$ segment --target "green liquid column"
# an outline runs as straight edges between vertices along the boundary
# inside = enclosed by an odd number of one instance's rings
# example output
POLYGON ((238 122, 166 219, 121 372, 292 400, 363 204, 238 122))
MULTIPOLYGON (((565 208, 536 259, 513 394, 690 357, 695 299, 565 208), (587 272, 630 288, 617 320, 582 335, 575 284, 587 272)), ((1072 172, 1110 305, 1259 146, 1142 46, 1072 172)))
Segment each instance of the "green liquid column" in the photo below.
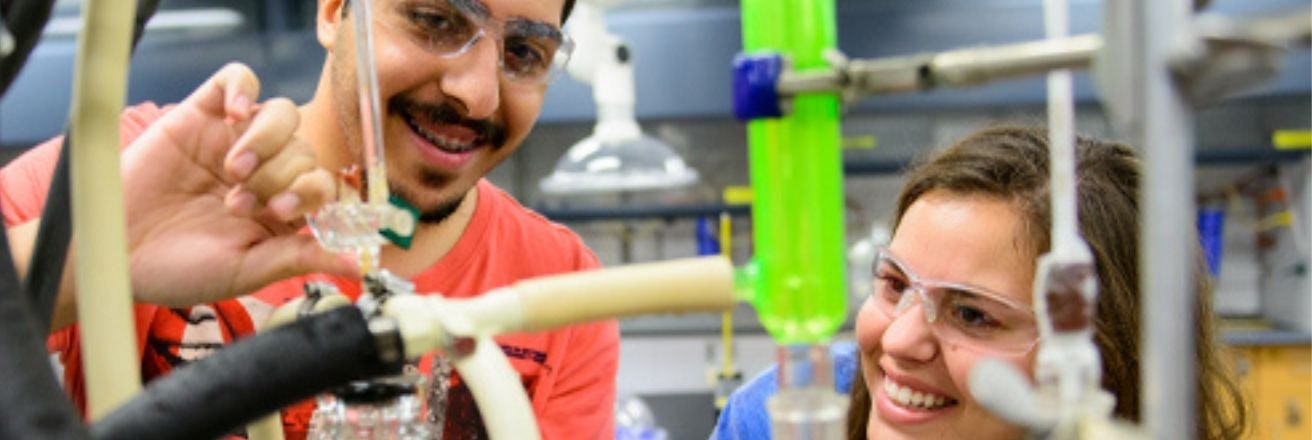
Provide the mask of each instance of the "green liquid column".
MULTIPOLYGON (((751 300, 763 324, 777 343, 786 345, 824 343, 832 337, 846 317, 842 176, 840 137, 840 100, 836 94, 811 94, 794 97, 790 113, 783 118, 755 120, 748 123, 749 159, 752 186, 754 190, 753 221, 756 255, 743 274, 751 286, 751 300)), ((744 52, 773 51, 782 53, 796 70, 830 68, 821 55, 836 46, 834 0, 743 0, 741 4, 744 52)))

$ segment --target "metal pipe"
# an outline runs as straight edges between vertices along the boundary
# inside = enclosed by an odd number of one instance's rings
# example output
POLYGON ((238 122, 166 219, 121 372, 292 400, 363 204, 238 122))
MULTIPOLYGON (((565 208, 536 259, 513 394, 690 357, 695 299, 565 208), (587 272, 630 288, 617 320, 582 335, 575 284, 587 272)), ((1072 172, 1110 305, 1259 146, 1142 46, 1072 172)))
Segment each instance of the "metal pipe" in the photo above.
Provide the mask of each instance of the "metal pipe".
POLYGON ((984 49, 969 49, 944 52, 934 57, 929 67, 931 86, 961 86, 982 84, 999 80, 1032 76, 1060 69, 1085 69, 1090 65, 1094 55, 1102 48, 1102 38, 1093 34, 1088 34, 984 49))
MULTIPOLYGON (((943 87, 962 87, 1040 75, 1055 70, 1080 70, 1089 68, 1104 45, 1104 37, 1097 34, 1081 35, 1012 44, 868 59, 855 59, 831 69, 797 71, 791 70, 782 73, 776 90, 783 96, 794 96, 806 93, 845 92, 848 96, 903 93, 943 87)), ((1275 46, 1312 45, 1312 25, 1305 20, 1308 11, 1302 10, 1290 14, 1225 23, 1224 34, 1211 36, 1220 39, 1241 39, 1254 44, 1260 43, 1275 46)), ((1200 59, 1207 54, 1199 50, 1200 59)))
POLYGON ((1170 63, 1173 56, 1191 50, 1192 35, 1188 21, 1189 7, 1185 1, 1152 1, 1120 0, 1107 2, 1103 34, 1117 36, 1108 46, 1110 82, 1125 90, 1123 102, 1113 105, 1125 105, 1118 119, 1135 145, 1144 150, 1144 182, 1140 196, 1141 216, 1141 299, 1143 306, 1142 385, 1143 416, 1153 438, 1191 439, 1197 435, 1196 411, 1195 294, 1192 257, 1194 202, 1192 172, 1194 133, 1192 112, 1171 76, 1170 63))
POLYGON ((1033 76, 1059 69, 1086 69, 1102 46, 1102 38, 1094 34, 1077 36, 1022 43, 873 59, 856 59, 837 69, 788 72, 781 76, 778 88, 779 94, 789 96, 803 93, 832 92, 850 90, 860 94, 883 94, 900 93, 949 86, 967 86, 983 84, 995 81, 1033 76))

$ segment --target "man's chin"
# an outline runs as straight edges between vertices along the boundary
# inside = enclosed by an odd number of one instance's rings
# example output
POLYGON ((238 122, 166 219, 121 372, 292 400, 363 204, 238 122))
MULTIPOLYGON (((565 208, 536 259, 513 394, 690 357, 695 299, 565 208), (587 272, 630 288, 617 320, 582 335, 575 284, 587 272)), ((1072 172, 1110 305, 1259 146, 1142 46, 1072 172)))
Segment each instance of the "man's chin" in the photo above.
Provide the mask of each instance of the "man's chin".
POLYGON ((469 191, 461 191, 446 200, 424 200, 420 202, 421 198, 416 196, 414 192, 403 187, 393 184, 392 189, 393 194, 419 210, 419 222, 427 224, 435 224, 443 222, 453 214, 460 206, 469 191))

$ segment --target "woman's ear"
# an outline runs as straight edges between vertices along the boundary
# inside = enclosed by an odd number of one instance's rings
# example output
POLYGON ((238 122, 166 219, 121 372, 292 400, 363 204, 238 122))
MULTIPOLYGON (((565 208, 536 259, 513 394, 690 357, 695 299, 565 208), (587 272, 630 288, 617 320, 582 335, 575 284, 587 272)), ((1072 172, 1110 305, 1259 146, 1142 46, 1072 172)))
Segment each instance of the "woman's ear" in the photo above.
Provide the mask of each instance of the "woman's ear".
POLYGON ((346 1, 342 0, 318 0, 318 10, 316 14, 316 31, 317 39, 324 48, 331 53, 337 34, 340 30, 340 26, 345 18, 345 9, 347 5, 346 1))

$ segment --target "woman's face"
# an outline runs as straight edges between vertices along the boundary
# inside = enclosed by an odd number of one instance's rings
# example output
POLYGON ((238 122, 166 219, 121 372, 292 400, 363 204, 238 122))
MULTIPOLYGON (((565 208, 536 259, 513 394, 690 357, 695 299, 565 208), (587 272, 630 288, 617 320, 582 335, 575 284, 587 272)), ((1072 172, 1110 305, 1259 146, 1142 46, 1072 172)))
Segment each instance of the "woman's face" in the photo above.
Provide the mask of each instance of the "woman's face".
MULTIPOLYGON (((1023 431, 998 419, 972 399, 967 379, 974 364, 985 358, 1001 359, 1032 376, 1033 348, 1001 352, 962 334, 979 334, 958 332, 950 336, 946 325, 978 322, 979 315, 973 308, 938 306, 934 325, 926 320, 923 302, 914 302, 899 314, 890 311, 879 290, 891 288, 877 283, 875 291, 858 313, 856 333, 862 356, 862 374, 872 398, 867 434, 869 438, 966 438, 987 439, 1020 437, 1023 431)), ((1025 238, 1021 215, 1011 202, 987 196, 970 196, 932 190, 913 203, 903 216, 888 249, 904 267, 908 277, 966 285, 996 294, 1027 312, 1032 309, 1031 292, 1035 259, 1025 238)), ((914 295, 901 284, 890 287, 914 295)))

